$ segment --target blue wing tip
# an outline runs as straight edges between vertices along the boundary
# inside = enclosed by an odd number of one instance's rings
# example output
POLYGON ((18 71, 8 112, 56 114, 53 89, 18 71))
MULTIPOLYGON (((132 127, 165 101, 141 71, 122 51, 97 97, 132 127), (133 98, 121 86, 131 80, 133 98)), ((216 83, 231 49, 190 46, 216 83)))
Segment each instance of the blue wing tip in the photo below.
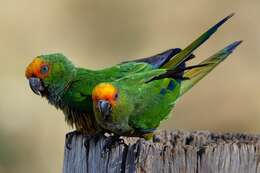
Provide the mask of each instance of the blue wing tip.
POLYGON ((229 14, 225 19, 227 20, 235 15, 234 11, 233 13, 229 14))
POLYGON ((218 28, 219 27, 232 17, 236 14, 235 13, 231 13, 231 14, 227 16, 216 24, 214 28, 218 28))
POLYGON ((230 14, 223 19, 222 19, 220 23, 224 23, 225 22, 235 15, 235 13, 232 13, 230 14))
POLYGON ((242 40, 238 40, 240 41, 236 41, 226 47, 225 50, 226 51, 230 53, 232 53, 235 49, 236 48, 244 41, 242 40))
POLYGON ((231 14, 227 16, 219 22, 219 25, 221 25, 231 18, 235 15, 235 13, 231 13, 231 14))

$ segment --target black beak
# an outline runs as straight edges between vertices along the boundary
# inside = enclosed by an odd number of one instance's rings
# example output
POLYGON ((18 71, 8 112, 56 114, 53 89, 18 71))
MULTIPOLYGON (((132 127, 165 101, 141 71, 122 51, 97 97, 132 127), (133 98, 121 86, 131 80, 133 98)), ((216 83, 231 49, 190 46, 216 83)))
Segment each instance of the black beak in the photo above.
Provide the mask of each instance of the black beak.
POLYGON ((34 93, 41 96, 43 91, 44 91, 44 86, 42 85, 42 81, 38 78, 34 77, 30 77, 32 78, 29 78, 29 83, 30 87, 34 93))
POLYGON ((97 104, 98 108, 100 112, 104 117, 104 119, 107 119, 110 114, 111 114, 112 108, 111 104, 107 101, 105 100, 99 100, 97 104))

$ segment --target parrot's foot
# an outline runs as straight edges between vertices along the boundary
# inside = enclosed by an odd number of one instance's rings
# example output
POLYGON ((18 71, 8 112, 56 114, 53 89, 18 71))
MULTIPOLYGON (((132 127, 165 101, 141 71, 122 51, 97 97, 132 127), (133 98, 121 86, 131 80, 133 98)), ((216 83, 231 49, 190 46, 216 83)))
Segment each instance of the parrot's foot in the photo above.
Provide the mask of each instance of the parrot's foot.
POLYGON ((74 135, 77 135, 81 132, 79 132, 75 130, 75 131, 70 132, 66 134, 66 141, 65 145, 68 150, 71 150, 71 147, 72 139, 74 135))
POLYGON ((92 141, 93 139, 96 145, 97 143, 100 139, 101 138, 105 138, 105 137, 104 133, 100 132, 101 133, 97 133, 93 135, 90 135, 88 136, 89 138, 85 138, 84 143, 85 148, 88 149, 89 149, 89 141, 91 138, 92 141))
POLYGON ((161 137, 158 135, 154 135, 153 138, 153 142, 156 143, 160 143, 161 141, 161 137))
POLYGON ((122 145, 127 145, 122 138, 119 137, 121 136, 114 135, 116 136, 111 136, 107 138, 107 141, 103 148, 101 155, 103 157, 104 157, 106 153, 110 152, 112 149, 112 148, 116 147, 117 143, 119 145, 124 144, 122 145))

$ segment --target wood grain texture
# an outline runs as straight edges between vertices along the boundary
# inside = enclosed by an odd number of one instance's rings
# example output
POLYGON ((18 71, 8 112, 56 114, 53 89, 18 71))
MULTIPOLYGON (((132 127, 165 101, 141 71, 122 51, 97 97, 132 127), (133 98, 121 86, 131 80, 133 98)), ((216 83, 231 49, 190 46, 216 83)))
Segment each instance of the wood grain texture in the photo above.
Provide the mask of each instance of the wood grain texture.
POLYGON ((156 173, 160 172, 165 173, 260 173, 260 135, 233 134, 229 133, 224 134, 205 132, 186 132, 176 130, 172 131, 163 131, 158 133, 156 138, 160 140, 155 142, 132 138, 125 138, 125 142, 129 145, 118 145, 109 152, 102 156, 101 151, 108 137, 91 137, 76 133, 72 135, 71 141, 69 141, 70 149, 65 148, 64 155, 63 173, 98 173, 102 172, 113 173, 131 173, 135 172, 142 173, 156 173))

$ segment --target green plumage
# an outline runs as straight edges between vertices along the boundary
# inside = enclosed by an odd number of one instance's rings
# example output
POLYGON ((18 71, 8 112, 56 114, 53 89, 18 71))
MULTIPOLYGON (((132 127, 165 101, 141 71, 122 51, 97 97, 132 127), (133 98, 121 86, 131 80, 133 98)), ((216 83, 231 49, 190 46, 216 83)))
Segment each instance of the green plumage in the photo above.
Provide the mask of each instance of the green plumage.
MULTIPOLYGON (((166 119, 178 99, 204 77, 229 55, 242 41, 234 42, 207 59, 203 61, 198 65, 190 68, 185 66, 185 63, 189 58, 193 51, 209 38, 223 23, 233 16, 232 14, 222 20, 202 35, 161 67, 158 69, 153 69, 129 75, 109 83, 116 88, 118 97, 114 99, 115 103, 114 107, 106 98, 98 100, 93 100, 94 102, 93 108, 97 122, 102 128, 113 132, 118 135, 135 136, 141 136, 146 138, 148 136, 157 128, 162 120, 166 119), (110 107, 106 105, 111 104, 110 107)), ((97 88, 102 85, 100 83, 97 88)))
POLYGON ((186 48, 182 50, 177 48, 168 50, 164 52, 151 57, 126 62, 101 70, 92 70, 75 67, 63 54, 58 54, 42 55, 36 58, 40 59, 30 64, 25 72, 32 89, 35 93, 47 98, 50 104, 63 111, 68 124, 85 133, 93 134, 103 130, 112 131, 119 134, 128 134, 143 135, 154 131, 158 126, 162 120, 166 118, 178 98, 188 90, 211 70, 229 54, 231 49, 224 50, 196 67, 186 70, 185 62, 193 58, 192 52, 209 38, 223 23, 233 15, 229 15, 214 26, 193 42, 186 48), (110 121, 101 121, 103 115, 99 111, 92 101, 92 92, 96 85, 106 82, 111 83, 119 89, 119 95, 118 102, 110 117, 110 121), (42 65, 45 65, 45 69, 48 73, 41 72, 42 65))
POLYGON ((80 68, 75 67, 67 58, 60 54, 53 54, 49 55, 44 55, 40 56, 43 61, 51 64, 51 71, 49 75, 42 81, 47 89, 47 91, 42 95, 47 98, 49 102, 57 108, 62 110, 64 112, 66 121, 72 126, 75 126, 77 130, 86 132, 87 133, 95 133, 99 129, 96 123, 93 112, 92 105, 91 93, 95 85, 101 82, 110 82, 123 77, 129 75, 143 71, 145 71, 152 68, 152 66, 148 64, 144 63, 140 63, 130 62, 116 65, 110 68, 105 69, 101 70, 91 70, 80 68))
MULTIPOLYGON (((221 62, 232 53, 232 51, 242 42, 240 41, 233 43, 202 62, 201 64, 206 64, 203 66, 189 69, 182 74, 189 79, 181 80, 177 80, 169 78, 165 78, 151 81, 151 79, 168 71, 165 69, 155 69, 127 76, 121 79, 116 80, 110 83, 117 89, 118 95, 115 106, 111 110, 109 115, 104 115, 96 103, 93 107, 97 121, 103 128, 113 132, 118 135, 135 136, 140 136, 145 137, 145 135, 152 133, 159 125, 161 121, 167 118, 179 97, 189 90, 195 84, 212 70, 221 62)), ((98 86, 103 84, 99 84, 98 86)))

